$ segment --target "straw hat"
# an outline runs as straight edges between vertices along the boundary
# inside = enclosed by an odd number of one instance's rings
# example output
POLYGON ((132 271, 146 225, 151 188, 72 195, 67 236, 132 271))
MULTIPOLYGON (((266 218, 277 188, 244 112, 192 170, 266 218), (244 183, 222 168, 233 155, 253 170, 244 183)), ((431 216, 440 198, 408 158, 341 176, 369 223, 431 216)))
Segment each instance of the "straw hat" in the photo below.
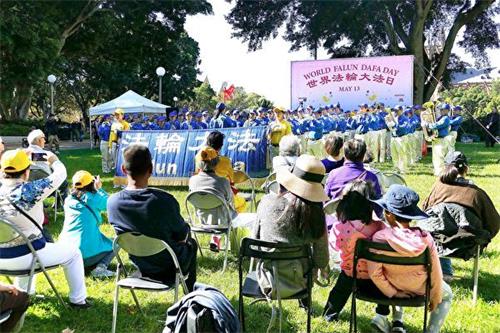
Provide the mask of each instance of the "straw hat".
POLYGON ((317 159, 314 156, 305 154, 298 157, 294 166, 289 170, 286 168, 281 168, 277 171, 276 178, 278 183, 294 194, 306 200, 313 202, 323 202, 329 200, 328 196, 324 192, 323 187, 321 183, 325 175, 325 166, 317 159))

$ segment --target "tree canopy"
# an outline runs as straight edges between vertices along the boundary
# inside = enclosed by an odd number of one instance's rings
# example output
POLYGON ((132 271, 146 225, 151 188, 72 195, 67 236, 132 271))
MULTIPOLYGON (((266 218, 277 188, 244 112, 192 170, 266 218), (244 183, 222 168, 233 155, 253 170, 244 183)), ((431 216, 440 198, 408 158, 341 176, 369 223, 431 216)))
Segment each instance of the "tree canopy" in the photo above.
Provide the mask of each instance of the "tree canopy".
POLYGON ((307 48, 314 56, 319 48, 325 48, 332 58, 390 55, 415 55, 414 78, 414 103, 421 103, 431 97, 439 82, 453 66, 461 64, 451 51, 461 28, 465 27, 463 39, 458 43, 476 59, 479 64, 487 64, 486 48, 499 47, 498 26, 492 18, 500 12, 500 6, 492 0, 471 1, 467 0, 355 0, 332 1, 264 0, 250 1, 236 0, 234 6, 226 18, 233 27, 233 36, 246 42, 250 51, 261 48, 264 41, 278 37, 283 31, 283 38, 291 43, 291 50, 307 48), (455 60, 450 62, 450 57, 455 60))
POLYGON ((101 0, 69 1, 0 1, 0 53, 1 57, 0 74, 0 116, 4 119, 25 119, 31 106, 45 108, 48 86, 46 79, 48 74, 55 74, 58 78, 56 85, 57 92, 69 97, 83 110, 95 103, 118 95, 131 88, 149 97, 157 97, 158 78, 155 73, 156 67, 161 66, 167 70, 163 80, 164 101, 170 100, 175 95, 182 97, 196 85, 197 66, 199 62, 199 50, 196 41, 189 37, 184 29, 185 17, 199 13, 208 14, 212 12, 211 6, 206 0, 186 1, 142 1, 138 0, 124 1, 101 0), (174 74, 181 76, 179 81, 171 79, 174 74))

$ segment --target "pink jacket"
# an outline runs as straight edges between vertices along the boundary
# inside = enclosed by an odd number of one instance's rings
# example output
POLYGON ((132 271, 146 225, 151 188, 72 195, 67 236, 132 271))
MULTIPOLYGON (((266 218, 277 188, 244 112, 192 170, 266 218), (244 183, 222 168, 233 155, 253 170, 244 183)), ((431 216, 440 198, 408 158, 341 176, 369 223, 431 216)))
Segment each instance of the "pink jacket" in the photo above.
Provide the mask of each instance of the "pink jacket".
MULTIPOLYGON (((331 231, 335 236, 335 249, 339 251, 340 253, 341 262, 340 267, 348 276, 352 276, 353 263, 356 241, 359 239, 371 239, 372 235, 378 231, 384 229, 385 225, 380 221, 372 221, 369 225, 364 224, 359 220, 352 220, 354 221, 338 222, 334 224, 331 231)), ((357 277, 360 279, 369 279, 367 267, 367 262, 364 260, 359 260, 357 268, 357 277)))
MULTIPOLYGON (((396 252, 398 256, 402 256, 411 257, 420 255, 428 246, 430 250, 432 266, 431 279, 430 302, 430 311, 434 310, 437 305, 442 301, 442 280, 443 278, 438 255, 434 242, 430 234, 417 228, 387 228, 376 233, 373 237, 374 242, 388 243, 396 252)), ((427 274, 423 266, 402 266, 385 264, 372 262, 368 262, 368 268, 369 276, 378 288, 388 297, 407 297, 425 294, 425 283, 427 278, 427 274)))

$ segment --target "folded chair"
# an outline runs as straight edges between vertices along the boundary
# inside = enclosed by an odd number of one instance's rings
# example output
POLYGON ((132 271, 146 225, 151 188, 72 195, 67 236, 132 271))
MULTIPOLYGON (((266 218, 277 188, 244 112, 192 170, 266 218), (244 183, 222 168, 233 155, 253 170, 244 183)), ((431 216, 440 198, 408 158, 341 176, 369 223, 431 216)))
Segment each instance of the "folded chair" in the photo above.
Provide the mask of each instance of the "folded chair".
POLYGON ((30 240, 26 236, 14 223, 10 222, 7 218, 0 216, 0 244, 9 242, 17 238, 21 238, 27 245, 32 255, 32 259, 30 267, 24 270, 16 270, 0 269, 0 275, 7 276, 7 278, 12 277, 22 277, 29 276, 27 291, 31 290, 34 275, 38 273, 43 273, 56 296, 63 306, 66 308, 67 304, 63 300, 47 272, 49 270, 60 267, 62 265, 44 266, 39 257, 36 251, 33 247, 30 240))
POLYGON ((388 298, 380 290, 365 290, 357 286, 357 270, 353 268, 352 302, 350 328, 349 332, 357 332, 357 325, 356 302, 357 299, 377 304, 386 305, 408 307, 424 307, 424 315, 423 332, 426 332, 431 283, 431 263, 430 252, 428 248, 420 255, 416 257, 403 257, 391 256, 390 253, 396 252, 387 244, 372 242, 360 238, 356 243, 353 267, 357 267, 358 262, 361 258, 369 261, 388 264, 405 266, 416 265, 423 265, 426 270, 427 276, 425 292, 425 296, 418 296, 410 298, 388 298))
MULTIPOLYGON (((243 262, 246 257, 252 260, 264 260, 273 262, 305 259, 308 265, 307 274, 307 288, 292 297, 285 298, 286 300, 307 298, 307 332, 309 333, 311 329, 312 297, 312 287, 313 283, 312 270, 312 252, 309 244, 299 246, 280 243, 269 242, 248 238, 243 238, 241 245, 239 256, 239 309, 238 311, 242 329, 245 330, 245 322, 243 297, 247 297, 257 299, 253 302, 269 300, 267 296, 262 292, 257 279, 257 272, 252 269, 252 263, 251 261, 249 272, 243 282, 243 262)), ((277 282, 273 289, 275 289, 279 306, 279 330, 281 333, 282 311, 281 300, 283 300, 280 295, 279 272, 274 264, 273 266, 273 277, 277 282)), ((272 317, 267 331, 269 331, 274 321, 275 315, 274 307, 273 305, 272 317)))
POLYGON ((137 308, 143 313, 134 290, 139 290, 151 292, 160 292, 174 290, 174 302, 178 301, 178 295, 179 283, 183 288, 184 294, 189 293, 185 281, 188 278, 182 272, 176 254, 172 249, 165 241, 143 235, 137 232, 128 232, 118 235, 113 242, 113 248, 118 262, 116 274, 116 282, 113 307, 113 312, 112 333, 115 333, 118 312, 119 292, 119 288, 129 289, 132 295, 137 308), (173 270, 175 270, 175 281, 171 284, 166 284, 162 282, 146 278, 129 275, 119 254, 120 248, 130 255, 138 257, 145 257, 154 255, 166 250, 170 255, 174 264, 173 270), (120 278, 121 273, 125 274, 125 278, 120 278))

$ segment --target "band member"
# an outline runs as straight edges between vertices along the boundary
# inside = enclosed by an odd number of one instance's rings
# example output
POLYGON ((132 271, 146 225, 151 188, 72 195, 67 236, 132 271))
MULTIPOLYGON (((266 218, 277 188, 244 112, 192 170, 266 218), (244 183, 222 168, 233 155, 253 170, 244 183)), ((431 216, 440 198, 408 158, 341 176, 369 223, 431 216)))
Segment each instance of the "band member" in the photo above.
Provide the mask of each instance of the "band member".
POLYGON ((392 116, 387 123, 387 125, 391 131, 392 136, 390 142, 391 154, 394 165, 401 173, 405 173, 407 170, 409 162, 409 151, 408 138, 407 136, 409 128, 409 122, 407 117, 403 114, 403 110, 402 106, 396 105, 391 111, 392 116))
POLYGON ((449 104, 443 104, 441 107, 441 114, 435 123, 429 124, 429 129, 433 130, 437 130, 437 137, 434 138, 432 142, 432 158, 434 170, 434 175, 437 176, 439 175, 444 165, 444 159, 448 152, 450 151, 449 142, 446 138, 449 134, 450 119, 448 115, 450 108, 449 104))
POLYGON ((268 131, 268 139, 270 143, 269 150, 270 154, 269 164, 269 166, 274 156, 278 156, 279 152, 279 143, 282 137, 286 135, 292 134, 291 126, 289 122, 284 119, 284 108, 280 107, 275 107, 273 110, 275 116, 275 120, 269 124, 268 131))
POLYGON ((110 152, 109 161, 110 168, 111 170, 115 169, 116 165, 117 157, 117 149, 119 142, 121 139, 121 135, 122 131, 130 130, 130 126, 128 122, 124 120, 124 110, 118 107, 114 112, 114 120, 111 126, 111 129, 109 141, 110 152))
POLYGON ((455 150, 455 146, 458 134, 458 129, 463 121, 463 119, 461 115, 462 107, 458 105, 457 105, 453 107, 452 114, 450 118, 450 126, 449 143, 449 147, 450 151, 454 151, 455 150))

